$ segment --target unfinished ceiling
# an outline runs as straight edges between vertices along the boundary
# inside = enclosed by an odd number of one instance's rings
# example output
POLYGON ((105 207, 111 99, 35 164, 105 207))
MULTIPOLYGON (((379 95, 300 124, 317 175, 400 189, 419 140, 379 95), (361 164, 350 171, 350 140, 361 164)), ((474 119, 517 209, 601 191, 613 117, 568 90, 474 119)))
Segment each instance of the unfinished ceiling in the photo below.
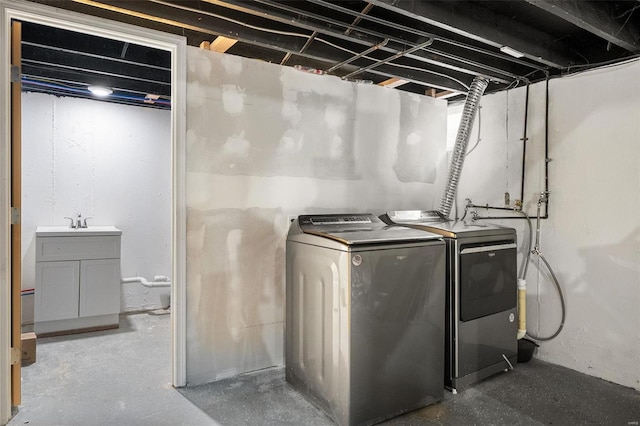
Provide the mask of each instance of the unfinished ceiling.
MULTIPOLYGON (((40 0, 39 3, 185 36, 189 44, 227 53, 339 76, 344 79, 389 86, 397 89, 449 99, 461 99, 475 76, 485 76, 491 81, 487 92, 498 91, 539 80, 636 57, 640 51, 640 0, 592 1, 578 0, 474 1, 358 0, 338 1, 312 0, 283 1, 263 0, 246 1, 226 0, 181 1, 177 0, 40 0)), ((136 83, 137 96, 157 95, 168 99, 167 83, 170 75, 168 57, 140 46, 131 47, 121 42, 88 42, 67 34, 57 38, 45 35, 25 52, 25 61, 32 61, 32 75, 38 66, 47 69, 46 79, 75 79, 84 84, 95 84, 82 76, 91 62, 116 89, 124 85, 127 76, 136 83)))
POLYGON ((165 109, 170 108, 171 82, 171 60, 169 52, 137 45, 36 24, 26 22, 22 23, 22 91, 41 92, 57 95, 89 98, 94 96, 87 88, 93 84, 113 89, 113 93, 104 100, 125 104, 142 105, 165 109))

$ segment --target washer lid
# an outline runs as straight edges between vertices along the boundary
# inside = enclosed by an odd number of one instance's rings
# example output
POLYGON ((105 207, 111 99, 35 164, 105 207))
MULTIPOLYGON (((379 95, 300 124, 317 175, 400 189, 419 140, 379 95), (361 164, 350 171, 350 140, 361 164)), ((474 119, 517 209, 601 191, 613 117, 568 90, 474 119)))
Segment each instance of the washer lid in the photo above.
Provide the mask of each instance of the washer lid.
POLYGON ((393 224, 408 226, 418 229, 422 229, 452 238, 493 235, 508 234, 516 233, 514 229, 509 227, 483 222, 448 220, 434 216, 434 212, 416 211, 391 211, 386 213, 393 224))
POLYGON ((299 216, 298 223, 303 233, 315 235, 335 240, 348 245, 388 243, 389 242, 404 242, 423 241, 439 239, 439 235, 424 231, 400 226, 387 225, 374 215, 369 213, 363 214, 344 214, 310 215, 299 216))

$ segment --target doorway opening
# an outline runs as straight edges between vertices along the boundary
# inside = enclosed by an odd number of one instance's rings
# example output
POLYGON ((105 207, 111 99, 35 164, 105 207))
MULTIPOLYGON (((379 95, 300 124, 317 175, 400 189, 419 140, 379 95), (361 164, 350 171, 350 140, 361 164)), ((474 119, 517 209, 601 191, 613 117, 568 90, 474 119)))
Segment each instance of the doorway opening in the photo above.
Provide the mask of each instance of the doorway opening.
MULTIPOLYGON (((184 133, 185 128, 186 43, 183 38, 137 27, 73 13, 66 12, 33 3, 12 2, 0 0, 2 43, 0 49, 0 57, 3 63, 0 75, 4 85, 11 81, 9 64, 5 63, 10 46, 10 22, 17 21, 51 26, 115 40, 152 47, 171 53, 171 83, 170 138, 171 142, 170 165, 170 205, 171 213, 169 221, 170 230, 171 296, 171 321, 172 361, 171 382, 174 387, 186 385, 185 281, 186 247, 185 243, 186 213, 184 197, 185 161, 184 133)), ((9 344, 10 328, 4 325, 0 330, 0 347, 3 372, 0 382, 0 420, 9 419, 11 405, 10 382, 4 369, 10 370, 9 344)), ((0 144, 3 154, 11 152, 9 126, 11 115, 10 100, 8 92, 3 90, 0 118, 7 125, 0 136, 0 144)), ((4 260, 21 256, 7 251, 10 234, 4 226, 0 230, 0 254, 4 260)), ((0 219, 9 224, 10 201, 3 186, 0 219)), ((4 284, 0 296, 0 306, 4 312, 11 312, 11 302, 10 293, 4 284)), ((3 155, 2 179, 11 183, 10 173, 11 167, 9 156, 3 155)), ((10 268, 3 268, 1 278, 4 283, 10 283, 10 268)))
POLYGON ((169 307, 171 278, 171 131, 170 108, 171 52, 130 43, 37 24, 24 22, 22 26, 21 56, 22 106, 22 323, 27 326, 36 320, 35 331, 40 336, 85 328, 98 329, 100 324, 113 325, 113 316, 98 323, 94 317, 100 313, 144 311, 169 307), (79 244, 104 232, 104 226, 113 226, 122 233, 119 253, 113 252, 88 256, 64 252, 51 259, 41 253, 40 245, 54 241, 55 233, 45 229, 53 227, 79 244), (87 259, 113 259, 111 270, 106 263, 93 271, 111 273, 123 277, 121 286, 119 277, 100 284, 103 288, 96 288, 102 275, 94 276, 94 283, 72 276, 79 262, 70 262, 64 281, 55 280, 62 272, 60 261, 79 261, 81 270, 87 259), (91 93, 97 86, 111 93, 100 96, 91 93), (102 297, 103 301, 91 301, 90 294, 102 297))

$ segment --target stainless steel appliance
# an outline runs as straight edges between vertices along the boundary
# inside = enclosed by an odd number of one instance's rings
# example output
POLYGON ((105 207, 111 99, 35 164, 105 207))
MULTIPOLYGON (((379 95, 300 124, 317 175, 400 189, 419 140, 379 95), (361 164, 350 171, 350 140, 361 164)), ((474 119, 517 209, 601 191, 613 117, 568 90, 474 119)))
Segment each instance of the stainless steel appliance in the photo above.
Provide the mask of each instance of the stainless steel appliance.
POLYGON ((445 239, 447 247, 447 263, 445 379, 445 385, 454 392, 514 365, 517 359, 517 282, 516 231, 512 228, 482 223, 444 220, 433 216, 433 212, 408 211, 404 212, 387 212, 388 222, 404 225, 442 235, 445 239))
POLYGON ((439 235, 404 227, 388 226, 371 214, 301 216, 292 223, 287 239, 286 284, 286 379, 291 385, 318 405, 339 425, 370 425, 443 399, 445 270, 445 243, 439 235))

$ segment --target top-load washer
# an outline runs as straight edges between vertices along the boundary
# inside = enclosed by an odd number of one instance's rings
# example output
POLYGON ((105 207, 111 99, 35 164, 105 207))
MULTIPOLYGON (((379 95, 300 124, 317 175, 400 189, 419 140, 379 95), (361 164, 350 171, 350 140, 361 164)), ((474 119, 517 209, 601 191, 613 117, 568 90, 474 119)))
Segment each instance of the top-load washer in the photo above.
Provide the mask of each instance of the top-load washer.
POLYGON ((444 387, 442 371, 444 367, 445 245, 442 236, 404 227, 388 226, 372 214, 302 215, 291 224, 286 247, 286 379, 291 385, 318 405, 339 425, 369 425, 442 400, 444 387))
POLYGON ((454 391, 464 388, 478 381, 511 367, 517 362, 517 272, 516 231, 512 228, 486 223, 447 220, 433 215, 434 212, 410 211, 393 211, 382 217, 386 222, 408 226, 444 236, 447 247, 447 266, 445 369, 445 386, 454 391))

